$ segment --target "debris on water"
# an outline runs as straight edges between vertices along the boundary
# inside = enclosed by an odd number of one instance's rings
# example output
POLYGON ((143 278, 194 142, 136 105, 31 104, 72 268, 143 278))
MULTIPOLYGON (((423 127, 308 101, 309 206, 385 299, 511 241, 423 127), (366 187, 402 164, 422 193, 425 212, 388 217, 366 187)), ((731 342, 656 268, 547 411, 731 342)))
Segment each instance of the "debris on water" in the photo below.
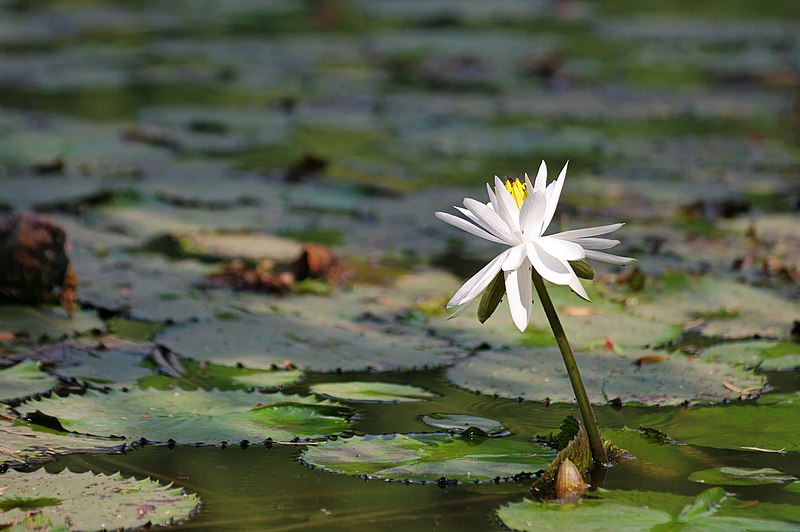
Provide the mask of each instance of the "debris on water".
POLYGON ((301 182, 325 170, 329 164, 328 160, 312 153, 306 153, 299 159, 290 164, 285 173, 285 178, 287 182, 301 182))
POLYGON ((14 212, 0 219, 0 297, 5 301, 24 304, 36 304, 48 302, 59 301, 69 315, 73 315, 78 283, 77 275, 70 265, 66 252, 66 232, 47 217, 41 217, 31 212, 14 212))
POLYGON ((324 281, 333 286, 341 286, 347 283, 351 275, 351 269, 327 247, 319 244, 305 244, 300 255, 295 261, 283 264, 267 259, 262 260, 254 264, 238 259, 225 263, 220 272, 212 274, 210 278, 213 282, 239 290, 252 290, 283 294, 296 292, 299 282, 311 279, 324 281))

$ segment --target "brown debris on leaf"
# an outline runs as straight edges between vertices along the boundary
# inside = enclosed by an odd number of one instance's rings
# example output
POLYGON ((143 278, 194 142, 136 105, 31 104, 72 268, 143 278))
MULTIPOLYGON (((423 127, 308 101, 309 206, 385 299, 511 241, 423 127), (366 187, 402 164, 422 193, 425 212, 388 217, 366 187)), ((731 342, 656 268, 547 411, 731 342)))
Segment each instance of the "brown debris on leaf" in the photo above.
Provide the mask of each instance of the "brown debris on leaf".
POLYGON ((343 286, 352 274, 350 268, 325 246, 317 244, 305 244, 298 259, 288 263, 278 264, 266 258, 253 265, 239 259, 225 263, 221 271, 210 276, 213 282, 239 290, 252 290, 283 294, 291 293, 296 290, 298 282, 310 279, 323 280, 334 286, 343 286))
POLYGON ((77 275, 71 267, 66 252, 66 232, 47 217, 41 217, 33 213, 23 212, 10 214, 0 219, 0 301, 27 304, 34 304, 59 301, 70 316, 73 314, 78 283, 77 275))

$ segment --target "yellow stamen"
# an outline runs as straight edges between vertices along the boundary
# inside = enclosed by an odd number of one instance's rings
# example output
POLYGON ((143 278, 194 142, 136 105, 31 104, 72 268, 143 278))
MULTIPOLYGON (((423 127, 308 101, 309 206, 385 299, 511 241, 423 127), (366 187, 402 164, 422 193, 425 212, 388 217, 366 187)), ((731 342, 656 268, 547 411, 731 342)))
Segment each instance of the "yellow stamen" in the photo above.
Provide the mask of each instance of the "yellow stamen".
POLYGON ((507 189, 511 194, 515 201, 517 205, 520 210, 523 203, 528 196, 528 192, 525 185, 518 178, 513 181, 508 180, 504 183, 507 189))

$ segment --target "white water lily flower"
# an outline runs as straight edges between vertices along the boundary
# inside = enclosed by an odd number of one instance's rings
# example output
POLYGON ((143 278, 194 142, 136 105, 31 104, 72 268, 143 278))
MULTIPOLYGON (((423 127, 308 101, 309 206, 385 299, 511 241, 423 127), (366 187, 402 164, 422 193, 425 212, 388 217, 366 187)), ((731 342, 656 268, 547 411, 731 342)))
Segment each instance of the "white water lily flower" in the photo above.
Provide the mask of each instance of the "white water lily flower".
POLYGON ((618 240, 596 237, 616 231, 623 223, 566 231, 547 236, 543 236, 553 219, 565 179, 568 163, 564 167, 557 179, 546 186, 547 168, 543 160, 533 185, 526 173, 524 185, 518 180, 504 184, 496 175, 494 192, 488 183, 487 188, 490 201, 486 204, 470 198, 464 198, 464 208, 455 207, 467 220, 441 211, 435 213, 439 219, 476 236, 508 247, 465 283, 447 304, 448 308, 459 307, 457 314, 480 296, 502 269, 505 277, 505 286, 513 321, 520 331, 524 331, 530 322, 532 302, 532 267, 545 279, 555 284, 568 286, 582 298, 589 300, 584 288, 569 262, 587 258, 615 264, 626 264, 636 260, 601 252, 619 244, 618 240))

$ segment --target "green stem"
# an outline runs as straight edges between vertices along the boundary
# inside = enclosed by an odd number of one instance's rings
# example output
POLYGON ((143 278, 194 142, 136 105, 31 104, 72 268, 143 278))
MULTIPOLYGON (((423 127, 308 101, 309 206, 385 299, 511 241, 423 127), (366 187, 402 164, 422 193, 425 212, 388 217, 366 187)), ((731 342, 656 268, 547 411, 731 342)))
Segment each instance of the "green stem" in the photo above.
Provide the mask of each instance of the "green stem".
POLYGON ((563 358, 571 384, 577 400, 578 406, 588 437, 593 460, 596 466, 603 467, 607 464, 608 460, 595 416, 584 386, 575 358, 554 306, 540 274, 533 268, 532 273, 533 283, 541 301, 547 318, 550 324, 563 358))

